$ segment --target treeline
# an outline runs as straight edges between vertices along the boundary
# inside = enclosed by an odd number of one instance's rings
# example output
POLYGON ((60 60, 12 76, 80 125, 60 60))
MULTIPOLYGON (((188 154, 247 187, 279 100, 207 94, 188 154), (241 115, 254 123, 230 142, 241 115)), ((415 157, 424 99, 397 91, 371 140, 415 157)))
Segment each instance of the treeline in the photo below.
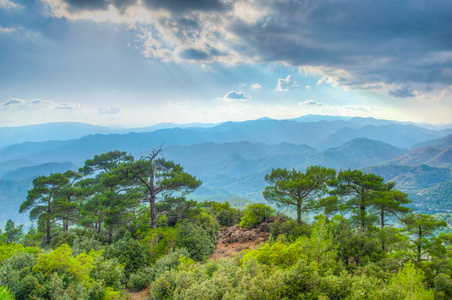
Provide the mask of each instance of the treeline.
POLYGON ((139 291, 149 287, 151 299, 405 299, 450 299, 452 295, 451 234, 439 233, 448 226, 446 222, 425 214, 414 214, 406 206, 410 201, 405 194, 395 189, 394 183, 386 183, 381 177, 356 170, 337 171, 319 166, 308 167, 305 171, 275 169, 265 177, 268 185, 262 196, 274 207, 263 204, 251 204, 243 211, 233 208, 229 203, 201 202, 186 199, 187 194, 200 186, 201 182, 177 164, 158 157, 164 148, 158 147, 149 156, 136 159, 124 152, 115 151, 94 156, 77 172, 70 171, 36 178, 20 211, 30 213, 30 220, 37 220, 37 228, 31 227, 26 234, 10 220, 0 236, 0 295, 17 299, 127 299, 126 289, 139 291), (233 259, 212 261, 208 259, 215 249, 220 226, 237 225, 251 230, 264 222, 269 222, 270 240, 254 250, 243 251, 233 259), (296 212, 296 220, 274 210, 275 206, 296 212), (309 225, 302 217, 308 214, 318 214, 309 225))

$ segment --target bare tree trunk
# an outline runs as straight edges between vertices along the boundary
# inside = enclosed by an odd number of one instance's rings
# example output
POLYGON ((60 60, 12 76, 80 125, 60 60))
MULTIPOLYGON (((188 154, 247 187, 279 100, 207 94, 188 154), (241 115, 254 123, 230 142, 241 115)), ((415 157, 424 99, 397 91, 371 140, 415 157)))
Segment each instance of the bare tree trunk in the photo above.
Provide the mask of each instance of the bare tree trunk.
POLYGON ((301 222, 301 204, 299 201, 297 204, 297 222, 300 226, 301 222))
POLYGON ((156 229, 157 227, 157 220, 156 209, 155 196, 153 195, 151 195, 150 200, 151 219, 151 227, 152 229, 156 229))

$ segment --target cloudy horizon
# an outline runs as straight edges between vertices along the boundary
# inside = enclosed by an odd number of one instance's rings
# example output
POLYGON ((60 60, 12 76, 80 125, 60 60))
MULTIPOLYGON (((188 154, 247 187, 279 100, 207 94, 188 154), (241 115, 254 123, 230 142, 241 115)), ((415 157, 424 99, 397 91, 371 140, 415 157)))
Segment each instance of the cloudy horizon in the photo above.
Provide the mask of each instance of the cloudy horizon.
POLYGON ((172 0, 0 0, 0 126, 17 126, 60 121, 81 122, 100 125, 143 126, 166 122, 181 123, 214 123, 263 118, 286 119, 311 114, 370 117, 408 122, 423 122, 435 124, 452 124, 452 18, 452 3, 444 1, 405 0, 401 1, 309 0, 300 1, 284 0, 198 0, 194 1, 172 0))

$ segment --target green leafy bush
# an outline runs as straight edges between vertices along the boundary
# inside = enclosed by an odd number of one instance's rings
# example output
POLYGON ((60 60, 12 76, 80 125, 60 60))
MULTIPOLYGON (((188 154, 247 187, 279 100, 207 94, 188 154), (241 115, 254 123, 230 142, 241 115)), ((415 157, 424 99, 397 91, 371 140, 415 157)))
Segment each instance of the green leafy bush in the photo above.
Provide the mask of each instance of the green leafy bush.
POLYGON ((111 246, 107 247, 106 254, 106 258, 116 258, 118 262, 125 265, 125 273, 127 277, 131 274, 142 268, 142 266, 147 264, 146 257, 146 250, 139 241, 131 237, 130 233, 127 233, 123 238, 119 240, 111 246))
POLYGON ((14 243, 9 243, 11 244, 4 245, 0 245, 0 265, 6 260, 16 254, 21 253, 23 252, 32 254, 36 254, 40 252, 39 248, 35 247, 24 247, 23 245, 14 243))
POLYGON ((252 250, 246 253, 242 260, 242 263, 252 259, 256 259, 259 263, 274 267, 280 267, 285 268, 289 267, 293 265, 300 259, 307 259, 307 255, 303 254, 304 250, 304 244, 306 243, 305 239, 300 239, 293 243, 287 245, 277 242, 272 245, 268 244, 268 243, 261 247, 262 248, 252 250))
POLYGON ((33 274, 32 269, 36 262, 35 255, 24 252, 19 252, 3 262, 0 268, 0 285, 7 285, 12 293, 14 293, 16 299, 20 300, 23 299, 30 299, 31 294, 38 289, 39 286, 43 284, 44 278, 42 274, 33 274))
POLYGON ((189 257, 190 253, 188 249, 184 248, 179 248, 175 250, 157 260, 155 264, 153 265, 154 271, 154 277, 158 277, 166 271, 170 270, 175 269, 180 265, 181 261, 181 257, 189 257))
POLYGON ((252 204, 247 206, 243 213, 243 216, 239 225, 241 227, 251 227, 264 221, 274 214, 274 210, 272 208, 264 204, 252 204))
POLYGON ((232 209, 228 210, 222 210, 216 215, 216 219, 220 225, 225 226, 231 226, 235 225, 239 223, 243 215, 241 211, 235 209, 232 209))
POLYGON ((145 250, 148 264, 152 264, 158 259, 168 253, 174 248, 176 244, 177 230, 174 228, 159 228, 153 229, 149 229, 145 231, 139 231, 138 234, 140 238, 140 242, 145 250))
POLYGON ((125 265, 119 263, 117 258, 106 259, 103 254, 104 254, 104 250, 96 252, 92 249, 90 253, 93 257, 93 263, 95 267, 91 272, 90 276, 97 282, 103 282, 105 286, 111 287, 116 290, 123 290, 126 280, 125 272, 124 269, 125 265))
POLYGON ((52 238, 50 245, 51 249, 55 249, 59 247, 64 244, 66 244, 72 247, 73 245, 74 240, 78 237, 77 236, 71 232, 67 231, 62 231, 57 235, 53 237, 52 238))
POLYGON ((13 295, 6 285, 2 285, 4 286, 0 286, 0 300, 13 300, 15 299, 13 295))
POLYGON ((291 220, 283 221, 277 220, 274 222, 269 224, 270 231, 272 239, 275 240, 281 239, 282 234, 284 238, 289 242, 294 242, 298 237, 303 236, 310 236, 310 232, 311 228, 307 223, 298 224, 295 220, 291 220))
POLYGON ((130 288, 137 291, 140 291, 144 289, 149 286, 154 279, 155 278, 154 271, 156 269, 147 266, 130 275, 127 285, 130 288))
POLYGON ((178 227, 177 242, 177 247, 183 247, 187 249, 189 253, 191 258, 197 261, 202 261, 206 259, 214 252, 215 248, 215 244, 216 238, 213 237, 211 231, 193 222, 185 221, 178 227))

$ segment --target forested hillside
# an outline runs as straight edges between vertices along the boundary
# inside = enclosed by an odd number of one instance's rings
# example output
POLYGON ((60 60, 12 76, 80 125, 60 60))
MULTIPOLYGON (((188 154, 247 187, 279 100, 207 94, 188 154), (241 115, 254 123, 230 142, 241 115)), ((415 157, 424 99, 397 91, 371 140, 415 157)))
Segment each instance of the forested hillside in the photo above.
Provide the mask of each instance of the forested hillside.
POLYGON ((452 295, 452 235, 448 221, 452 220, 452 215, 433 216, 412 212, 408 195, 397 189, 395 182, 387 182, 381 176, 352 169, 339 171, 324 166, 308 166, 305 171, 283 168, 273 168, 264 176, 265 188, 262 195, 267 203, 253 204, 189 200, 189 194, 202 186, 201 180, 187 172, 183 166, 163 157, 164 147, 157 147, 141 158, 119 151, 110 151, 86 160, 80 169, 36 177, 19 209, 20 213, 27 215, 38 224, 27 229, 8 219, 0 238, 0 296, 4 299, 127 299, 137 292, 151 299, 354 299, 450 299, 452 295), (307 215, 317 215, 311 222, 307 215), (293 219, 285 213, 292 213, 297 217, 293 219), (228 247, 235 250, 226 255, 228 247))
MULTIPOLYGON (((97 154, 117 149, 128 152, 137 157, 144 155, 153 147, 165 142, 165 157, 183 165, 189 173, 194 174, 203 181, 203 185, 191 197, 199 201, 214 199, 225 201, 229 199, 240 199, 257 202, 262 201, 262 192, 265 187, 264 176, 275 166, 302 170, 311 165, 320 165, 337 169, 359 169, 379 174, 387 180, 397 182, 397 188, 409 193, 416 203, 421 202, 417 195, 422 189, 431 188, 449 181, 451 168, 450 145, 450 129, 436 129, 391 121, 368 118, 352 118, 310 115, 290 120, 261 119, 243 122, 229 122, 222 124, 207 124, 201 127, 182 125, 178 128, 159 129, 173 124, 137 129, 137 133, 130 133, 103 135, 98 134, 65 141, 51 141, 13 145, 0 149, 0 184, 9 186, 8 190, 0 191, 0 205, 5 208, 4 214, 11 214, 13 220, 23 222, 16 212, 24 199, 23 193, 10 193, 19 189, 26 181, 29 187, 34 177, 64 171, 59 166, 71 164, 72 171, 82 166, 85 160, 97 154), (332 142, 323 142, 344 129, 354 133, 342 139, 343 143, 336 147, 332 142), (393 141, 409 140, 402 148, 396 147, 393 141), (406 149, 421 141, 425 143, 410 152, 406 149), (421 167, 424 163, 432 168, 421 167)), ((449 208, 441 204, 447 195, 443 194, 435 198, 435 209, 444 210, 449 208)), ((416 207, 422 211, 429 208, 425 203, 416 207)), ((30 127, 22 127, 23 133, 30 127)))

